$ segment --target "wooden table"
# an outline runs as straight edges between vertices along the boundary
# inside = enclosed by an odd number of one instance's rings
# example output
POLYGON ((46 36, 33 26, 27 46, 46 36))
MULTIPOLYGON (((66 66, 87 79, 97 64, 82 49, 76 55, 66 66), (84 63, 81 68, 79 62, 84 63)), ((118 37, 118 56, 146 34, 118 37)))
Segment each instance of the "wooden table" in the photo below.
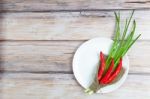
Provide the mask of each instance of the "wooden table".
POLYGON ((0 99, 150 99, 150 29, 150 1, 146 0, 0 0, 0 71, 0 99), (137 33, 142 33, 141 37, 128 53, 130 61, 130 68, 129 75, 127 79, 123 85, 117 90, 111 93, 105 94, 95 94, 90 96, 85 94, 82 87, 76 81, 72 71, 72 59, 75 52, 78 47, 85 41, 92 38, 97 37, 108 37, 112 38, 114 32, 115 20, 113 12, 120 10, 123 20, 130 15, 132 9, 135 9, 134 17, 137 22, 137 33))

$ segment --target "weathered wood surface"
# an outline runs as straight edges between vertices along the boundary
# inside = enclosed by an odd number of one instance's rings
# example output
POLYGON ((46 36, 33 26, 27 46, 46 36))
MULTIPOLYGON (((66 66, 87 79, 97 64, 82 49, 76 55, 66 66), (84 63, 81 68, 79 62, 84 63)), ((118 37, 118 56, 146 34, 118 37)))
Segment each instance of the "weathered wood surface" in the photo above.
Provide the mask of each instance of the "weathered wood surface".
POLYGON ((99 10, 118 9, 146 9, 150 8, 150 1, 148 0, 1 0, 0 3, 0 7, 1 7, 0 11, 49 11, 66 10, 99 10))
POLYGON ((101 99, 118 99, 122 98, 137 99, 149 99, 150 95, 150 64, 149 60, 150 56, 150 10, 150 1, 146 0, 0 0, 0 99, 101 99), (136 9, 135 12, 134 17, 138 23, 136 32, 142 34, 141 38, 138 41, 128 53, 130 61, 130 68, 129 75, 123 86, 117 90, 111 93, 102 95, 100 94, 95 94, 90 96, 85 94, 82 87, 77 83, 72 72, 72 59, 75 52, 78 47, 85 41, 92 38, 97 37, 108 37, 113 38, 114 29, 115 25, 115 20, 113 12, 121 10, 121 15, 124 19, 130 15, 131 9, 136 9))
MULTIPOLYGON (((9 41, 5 42, 0 42, 0 47, 1 45, 0 51, 1 71, 5 71, 22 72, 39 72, 43 73, 55 72, 65 72, 72 73, 72 59, 75 52, 79 45, 80 45, 85 41, 28 41, 16 42, 9 41)), ((130 64, 130 73, 150 73, 150 67, 149 69, 150 64, 149 60, 150 54, 150 42, 144 41, 138 41, 129 52, 130 64)))
POLYGON ((123 85, 117 90, 111 93, 107 94, 95 94, 90 96, 85 94, 83 91, 83 89, 76 81, 73 75, 71 74, 34 74, 30 73, 12 74, 5 74, 5 73, 0 75, 1 79, 0 80, 0 87, 1 85, 0 94, 0 98, 3 99, 86 99, 101 99, 99 98, 106 99, 113 99, 111 98, 119 99, 125 97, 124 99, 126 99, 127 96, 128 98, 129 99, 140 99, 144 98, 145 99, 149 99, 150 95, 150 89, 149 87, 150 79, 149 75, 129 75, 127 79, 123 85))
MULTIPOLYGON (((0 16, 1 23, 0 24, 0 40, 85 40, 90 39, 94 37, 112 37, 114 33, 115 21, 114 12, 112 11, 104 11, 86 12, 82 11, 84 12, 60 12, 40 13, 2 13, 0 16), (110 29, 105 29, 108 28, 110 29)), ((149 40, 150 38, 149 28, 150 24, 150 12, 149 10, 147 11, 135 11, 134 17, 137 21, 137 31, 136 29, 137 34, 141 33, 142 35, 140 39, 143 40, 149 40)), ((126 19, 125 18, 130 16, 131 12, 132 11, 122 11, 122 19, 126 19)))

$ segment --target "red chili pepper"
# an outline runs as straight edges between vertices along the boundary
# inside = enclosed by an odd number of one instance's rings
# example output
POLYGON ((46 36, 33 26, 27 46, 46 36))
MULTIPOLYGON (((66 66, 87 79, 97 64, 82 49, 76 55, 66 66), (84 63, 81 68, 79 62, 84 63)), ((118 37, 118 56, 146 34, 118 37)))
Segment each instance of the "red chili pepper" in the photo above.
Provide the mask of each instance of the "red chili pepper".
POLYGON ((122 59, 121 57, 118 65, 114 72, 112 74, 105 83, 106 84, 107 84, 113 81, 116 77, 116 75, 117 77, 120 72, 122 68, 122 59))
POLYGON ((101 62, 99 67, 98 74, 98 80, 100 80, 103 74, 105 66, 105 62, 104 55, 101 51, 100 53, 100 62, 101 62))
POLYGON ((108 79, 112 73, 113 71, 114 63, 114 59, 112 57, 111 61, 111 65, 110 65, 108 70, 105 75, 99 82, 99 83, 104 84, 105 84, 105 83, 108 79))

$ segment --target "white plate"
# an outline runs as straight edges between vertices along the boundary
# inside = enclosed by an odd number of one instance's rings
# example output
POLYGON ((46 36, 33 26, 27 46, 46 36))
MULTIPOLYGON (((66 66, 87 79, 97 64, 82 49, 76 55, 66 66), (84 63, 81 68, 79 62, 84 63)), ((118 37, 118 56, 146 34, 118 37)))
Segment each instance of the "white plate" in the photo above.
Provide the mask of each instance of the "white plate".
MULTIPOLYGON (((101 50, 104 54, 108 55, 109 49, 110 49, 113 42, 111 39, 105 38, 95 38, 88 41, 87 41, 80 46, 77 50, 74 56, 73 61, 73 72, 75 76, 75 77, 81 86, 85 88, 88 88, 92 82, 94 78, 93 78, 95 74, 96 68, 98 66, 99 62, 99 54, 101 50)), ((125 80, 128 74, 129 68, 129 61, 127 56, 126 54, 123 58, 123 64, 124 72, 122 77, 116 82, 111 85, 109 85, 100 89, 98 92, 99 93, 107 93, 115 90, 121 86, 125 80)))

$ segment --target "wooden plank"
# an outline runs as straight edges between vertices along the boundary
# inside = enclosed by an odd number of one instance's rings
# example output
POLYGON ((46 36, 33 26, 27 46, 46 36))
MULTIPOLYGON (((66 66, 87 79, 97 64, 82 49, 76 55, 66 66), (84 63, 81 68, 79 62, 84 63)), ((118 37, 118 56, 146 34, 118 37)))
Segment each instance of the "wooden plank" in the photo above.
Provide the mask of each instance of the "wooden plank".
MULTIPOLYGON (((72 73, 72 59, 74 54, 76 50, 84 41, 22 41, 18 42, 14 41, 8 41, 4 42, 0 42, 0 55, 1 71, 21 72, 61 72, 72 73)), ((130 66, 130 73, 150 73, 150 69, 149 65, 150 65, 149 59, 150 55, 150 42, 146 41, 138 41, 129 52, 130 66)))
POLYGON ((1 74, 0 85, 1 86, 0 93, 0 98, 3 99, 15 99, 19 98, 24 99, 86 99, 101 99, 99 98, 106 99, 112 99, 112 97, 116 99, 120 99, 120 97, 126 97, 124 99, 127 97, 129 98, 127 99, 142 99, 144 96, 144 99, 149 99, 150 95, 150 88, 149 90, 150 84, 150 79, 149 75, 129 75, 127 79, 123 85, 120 88, 113 92, 106 94, 98 94, 90 95, 90 96, 85 94, 82 87, 77 83, 73 75, 71 74, 33 74, 29 73, 11 74, 7 74, 3 73, 5 74, 1 74))
POLYGON ((149 0, 117 0, 113 1, 109 0, 92 0, 64 0, 66 1, 58 0, 27 0, 29 1, 20 0, 22 1, 18 0, 1 0, 0 3, 0 7, 1 7, 0 11, 45 11, 68 10, 90 10, 94 9, 98 10, 109 9, 146 9, 150 8, 150 5, 149 0))
MULTIPOLYGON (((112 37, 114 33, 114 31, 115 19, 113 11, 107 11, 109 12, 103 11, 96 12, 98 11, 94 12, 68 12, 56 13, 58 12, 52 13, 54 12, 48 13, 2 13, 0 16, 0 22, 1 20, 0 27, 0 40, 85 40, 90 39, 94 37, 112 37)), ((150 23, 149 24, 150 19, 150 11, 136 11, 135 14, 135 18, 137 21, 137 31, 136 29, 137 34, 142 33, 141 40, 150 40, 150 32, 149 34, 150 28, 149 29, 150 23)), ((122 19, 124 19, 130 15, 130 11, 121 11, 122 19)))

